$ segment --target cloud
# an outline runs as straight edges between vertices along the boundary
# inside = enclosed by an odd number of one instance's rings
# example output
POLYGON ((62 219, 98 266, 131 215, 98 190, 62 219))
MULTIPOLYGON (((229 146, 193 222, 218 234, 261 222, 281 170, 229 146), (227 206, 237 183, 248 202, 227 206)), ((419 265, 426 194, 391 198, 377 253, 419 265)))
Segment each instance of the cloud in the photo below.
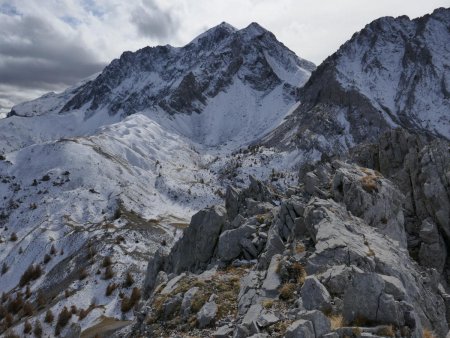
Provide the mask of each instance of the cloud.
POLYGON ((169 38, 175 33, 178 27, 178 22, 173 17, 172 13, 161 9, 157 4, 152 1, 146 0, 143 4, 136 7, 133 11, 131 17, 131 21, 136 27, 140 35, 160 40, 169 38))
POLYGON ((396 16, 404 14, 415 17, 431 12, 435 8, 448 5, 448 0, 379 0, 375 2, 370 0, 282 0, 278 1, 260 0, 171 0, 129 0, 0 0, 0 112, 10 108, 12 104, 31 99, 49 90, 61 90, 100 70, 113 59, 119 57, 122 52, 159 44, 185 45, 204 30, 225 21, 238 28, 242 28, 255 21, 274 33, 278 39, 303 58, 319 63, 366 24, 379 17, 387 15, 396 16))
POLYGON ((94 52, 88 49, 80 38, 69 38, 61 33, 53 26, 41 18, 33 16, 16 16, 4 18, 0 22, 0 31, 9 33, 0 36, 0 78, 2 84, 17 85, 29 88, 34 88, 38 87, 45 88, 57 85, 69 85, 102 69, 106 64, 98 60, 94 52))

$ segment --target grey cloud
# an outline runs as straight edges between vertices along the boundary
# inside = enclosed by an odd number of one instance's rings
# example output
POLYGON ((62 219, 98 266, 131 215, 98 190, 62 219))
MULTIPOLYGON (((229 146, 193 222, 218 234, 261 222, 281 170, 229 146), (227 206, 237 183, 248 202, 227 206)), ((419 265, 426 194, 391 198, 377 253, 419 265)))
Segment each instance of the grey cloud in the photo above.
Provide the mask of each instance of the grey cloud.
POLYGON ((141 36, 158 39, 166 39, 176 32, 179 25, 178 21, 174 18, 173 14, 158 7, 158 5, 151 0, 146 0, 132 12, 131 17, 132 22, 136 27, 141 36))
POLYGON ((0 20, 0 31, 5 32, 0 37, 0 80, 4 88, 0 88, 0 97, 10 97, 10 101, 17 103, 18 97, 12 92, 8 92, 5 87, 12 88, 16 87, 22 89, 27 88, 33 90, 51 90, 73 84, 86 77, 102 69, 106 65, 99 61, 95 55, 83 45, 83 40, 76 38, 69 38, 56 29, 42 18, 30 16, 4 16, 0 20))

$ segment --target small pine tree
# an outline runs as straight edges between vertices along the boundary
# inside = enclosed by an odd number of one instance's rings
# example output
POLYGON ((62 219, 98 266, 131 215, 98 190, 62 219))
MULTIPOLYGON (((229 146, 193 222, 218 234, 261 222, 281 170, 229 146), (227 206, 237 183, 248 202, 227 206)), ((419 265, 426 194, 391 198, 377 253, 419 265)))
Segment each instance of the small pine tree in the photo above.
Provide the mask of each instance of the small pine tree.
POLYGON ((51 309, 47 310, 44 321, 49 324, 53 322, 54 318, 54 316, 51 310, 49 310, 51 309))
POLYGON ((104 257, 102 264, 102 266, 106 268, 107 267, 111 265, 112 263, 111 257, 109 256, 105 256, 107 257, 104 257))
POLYGON ((69 311, 67 307, 64 307, 60 313, 58 317, 56 327, 60 327, 61 328, 65 327, 71 318, 72 317, 72 313, 69 311))
POLYGON ((34 309, 31 303, 29 302, 25 302, 23 306, 23 312, 24 316, 32 316, 34 312, 34 309))
POLYGON ((107 266, 104 273, 104 277, 102 277, 106 280, 107 280, 111 279, 114 275, 114 274, 113 270, 111 266, 107 266))
POLYGON ((31 333, 32 329, 32 325, 31 324, 27 319, 24 324, 24 328, 23 330, 24 334, 28 334, 31 333))
POLYGON ((46 264, 51 260, 51 256, 49 254, 45 254, 44 256, 43 263, 46 264))
POLYGON ((57 254, 55 253, 57 252, 55 247, 53 243, 50 250, 50 254, 53 255, 57 254))
POLYGON ((134 283, 134 279, 131 273, 129 272, 127 272, 125 280, 123 285, 128 288, 129 287, 131 287, 134 283))
POLYGON ((41 324, 39 320, 36 320, 34 324, 34 328, 33 332, 36 338, 38 338, 42 337, 43 332, 41 324))
POLYGON ((8 328, 12 326, 14 319, 12 314, 8 312, 8 314, 7 312, 4 318, 4 324, 6 328, 8 328))
POLYGON ((9 269, 8 265, 7 265, 5 261, 2 265, 1 274, 2 275, 4 275, 9 269))
POLYGON ((26 299, 30 298, 32 293, 31 294, 31 290, 29 285, 27 285, 25 293, 25 297, 26 299))
POLYGON ((10 236, 10 241, 14 241, 13 242, 17 241, 18 238, 16 233, 14 231, 10 236))

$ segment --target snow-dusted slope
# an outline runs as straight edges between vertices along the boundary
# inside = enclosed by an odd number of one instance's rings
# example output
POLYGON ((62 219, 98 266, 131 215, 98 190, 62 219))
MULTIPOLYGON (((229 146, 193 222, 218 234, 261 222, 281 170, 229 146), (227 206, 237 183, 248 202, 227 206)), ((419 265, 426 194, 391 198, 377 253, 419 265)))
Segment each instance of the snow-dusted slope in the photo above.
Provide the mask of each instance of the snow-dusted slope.
POLYGON ((52 93, 34 101, 14 106, 7 121, 0 121, 0 132, 7 137, 0 145, 0 151, 7 152, 32 143, 43 142, 65 136, 89 135, 100 126, 116 122, 126 116, 139 112, 143 112, 164 126, 202 144, 216 146, 231 142, 238 146, 255 140, 275 125, 280 123, 297 99, 296 92, 308 79, 315 65, 299 58, 276 39, 274 35, 255 23, 239 31, 224 23, 207 31, 182 48, 169 46, 147 47, 134 53, 126 52, 104 69, 102 73, 60 94, 52 93), (23 116, 35 116, 30 119, 23 116), (55 126, 49 131, 49 125, 55 126))
POLYGON ((369 140, 374 141, 383 130, 398 126, 417 132, 431 134, 450 139, 450 44, 450 9, 441 8, 426 16, 412 20, 404 16, 396 18, 387 17, 376 20, 357 33, 335 53, 324 61, 313 73, 310 79, 301 91, 302 104, 281 127, 266 138, 267 144, 285 147, 300 147, 304 149, 316 148, 327 153, 337 153, 348 150, 352 145, 369 140))
MULTIPOLYGON (((108 297, 104 297, 106 286, 111 283, 123 284, 127 272, 131 271, 138 287, 148 258, 164 243, 170 244, 175 237, 177 227, 188 222, 190 217, 196 210, 219 201, 216 178, 205 168, 210 157, 198 154, 192 149, 188 140, 164 130, 156 123, 141 114, 136 114, 119 123, 104 128, 94 136, 63 139, 49 143, 33 145, 7 155, 5 160, 0 162, 0 196, 4 197, 0 208, 2 231, 0 237, 0 261, 9 268, 0 277, 1 292, 25 290, 17 285, 25 270, 32 264, 41 264, 44 275, 31 284, 32 296, 29 300, 36 305, 37 290, 46 290, 56 297, 69 289, 73 294, 62 302, 47 299, 46 309, 52 309, 55 314, 59 313, 63 306, 72 305, 86 309, 95 296, 100 307, 91 313, 89 318, 80 321, 82 328, 89 327, 98 316, 121 318, 119 291, 108 297), (101 263, 104 256, 110 256, 113 262, 114 278, 106 280, 97 270, 102 270, 101 263), (86 265, 86 257, 91 247, 96 252, 92 262, 86 265), (57 252, 51 255, 51 260, 44 264, 46 254, 50 253, 53 244, 57 252), (78 278, 83 269, 88 274, 82 281, 78 278), (17 240, 11 241, 13 234, 17 235, 17 240)), ((45 312, 37 312, 42 321, 45 312)), ((121 288, 122 292, 129 293, 131 289, 121 288)))
MULTIPOLYGON (((198 37, 185 47, 148 47, 134 53, 126 52, 97 75, 59 94, 51 93, 36 100, 15 106, 7 118, 0 120, 0 222, 0 267, 5 269, 0 275, 0 292, 7 292, 11 298, 26 290, 26 286, 20 284, 21 277, 31 264, 39 265, 43 271, 42 275, 29 283, 31 294, 28 300, 34 308, 34 317, 40 320, 47 335, 54 336, 55 324, 44 324, 45 311, 51 309, 56 317, 65 305, 87 310, 95 297, 95 306, 86 318, 72 317, 71 321, 80 324, 82 330, 93 326, 104 318, 129 319, 133 317, 133 311, 121 312, 122 297, 131 294, 131 287, 123 285, 127 272, 131 273, 138 287, 148 259, 162 246, 170 246, 195 212, 206 206, 219 203, 227 182, 244 183, 250 173, 265 177, 273 174, 269 163, 283 171, 286 162, 278 153, 253 151, 244 157, 236 154, 236 150, 259 138, 281 122, 296 106, 298 90, 307 80, 314 65, 297 57, 277 40, 272 34, 255 23, 240 31, 226 24, 221 24, 198 37), (111 256, 114 277, 106 278, 102 260, 111 256), (118 288, 110 295, 105 295, 106 287, 116 284, 118 288)), ((23 331, 23 317, 19 313, 12 319, 15 332, 23 331)), ((293 175, 284 179, 293 181, 293 175)))

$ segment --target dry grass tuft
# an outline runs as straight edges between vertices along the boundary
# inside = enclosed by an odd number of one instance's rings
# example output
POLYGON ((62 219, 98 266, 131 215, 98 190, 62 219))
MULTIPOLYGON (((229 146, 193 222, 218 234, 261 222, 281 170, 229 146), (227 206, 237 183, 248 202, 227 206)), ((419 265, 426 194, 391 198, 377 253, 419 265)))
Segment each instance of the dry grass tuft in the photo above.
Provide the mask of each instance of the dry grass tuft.
POLYGON ((284 300, 288 300, 292 298, 296 289, 296 284, 290 283, 286 283, 281 286, 279 291, 280 293, 280 299, 284 300))
POLYGON ((334 330, 335 330, 344 326, 344 323, 343 316, 340 314, 336 315, 333 315, 329 317, 331 324, 331 329, 334 330))
POLYGON ((376 333, 377 335, 382 336, 391 337, 395 337, 395 334, 394 327, 391 325, 380 328, 376 333))
POLYGON ((366 191, 370 193, 375 192, 373 191, 378 192, 378 189, 377 176, 373 175, 368 175, 361 178, 361 180, 362 188, 366 191))
POLYGON ((428 329, 424 329, 423 332, 423 338, 436 338, 436 337, 433 331, 432 331, 428 329))

